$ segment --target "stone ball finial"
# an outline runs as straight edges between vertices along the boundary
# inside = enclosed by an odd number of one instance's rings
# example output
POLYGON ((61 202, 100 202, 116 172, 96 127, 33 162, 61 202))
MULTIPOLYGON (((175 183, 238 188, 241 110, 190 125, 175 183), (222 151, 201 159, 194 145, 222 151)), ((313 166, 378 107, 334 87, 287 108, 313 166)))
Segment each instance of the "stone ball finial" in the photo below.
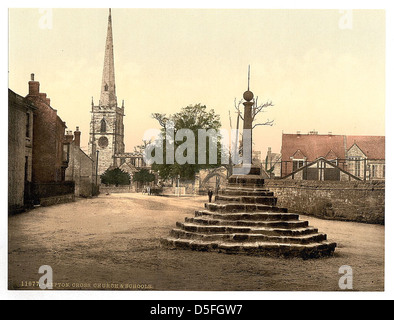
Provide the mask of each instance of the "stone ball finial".
POLYGON ((254 96, 253 92, 252 92, 248 90, 249 91, 246 91, 243 95, 243 97, 246 101, 251 102, 249 101, 253 100, 254 96))

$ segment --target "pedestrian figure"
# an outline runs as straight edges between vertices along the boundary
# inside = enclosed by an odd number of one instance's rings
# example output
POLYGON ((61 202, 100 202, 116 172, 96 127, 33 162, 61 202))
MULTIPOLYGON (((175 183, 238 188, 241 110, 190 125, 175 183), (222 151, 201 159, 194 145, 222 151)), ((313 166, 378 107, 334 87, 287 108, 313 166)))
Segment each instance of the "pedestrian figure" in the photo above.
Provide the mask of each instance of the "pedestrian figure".
POLYGON ((211 189, 208 191, 209 203, 213 202, 212 201, 213 191, 211 189))
POLYGON ((148 195, 151 195, 151 192, 150 187, 147 187, 147 191, 148 195))

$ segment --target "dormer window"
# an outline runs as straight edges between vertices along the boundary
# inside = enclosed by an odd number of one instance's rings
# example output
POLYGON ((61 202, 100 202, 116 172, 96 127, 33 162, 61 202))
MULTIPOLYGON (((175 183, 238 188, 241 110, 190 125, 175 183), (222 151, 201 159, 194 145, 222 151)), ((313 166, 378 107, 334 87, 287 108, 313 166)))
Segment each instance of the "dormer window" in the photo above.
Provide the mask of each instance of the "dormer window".
POLYGON ((293 171, 295 171, 304 166, 305 165, 305 161, 300 159, 293 159, 293 171))

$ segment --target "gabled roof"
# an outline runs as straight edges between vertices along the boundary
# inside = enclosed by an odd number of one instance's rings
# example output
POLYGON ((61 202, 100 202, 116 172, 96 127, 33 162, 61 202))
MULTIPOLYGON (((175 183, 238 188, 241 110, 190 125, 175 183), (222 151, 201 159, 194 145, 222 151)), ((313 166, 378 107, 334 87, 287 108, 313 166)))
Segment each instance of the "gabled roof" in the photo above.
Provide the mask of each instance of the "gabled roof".
POLYGON ((385 159, 385 136, 356 136, 334 135, 301 134, 282 134, 282 157, 283 161, 289 161, 298 150, 304 154, 308 161, 312 161, 320 157, 325 157, 335 154, 335 158, 346 159, 346 153, 355 143, 367 157, 371 159, 385 159))
POLYGON ((299 149, 293 154, 292 158, 297 159, 304 159, 305 157, 305 156, 299 149))
POLYGON ((330 150, 325 157, 328 160, 332 160, 337 159, 339 158, 333 150, 330 150))
POLYGON ((120 169, 127 172, 127 173, 131 173, 132 174, 138 171, 135 166, 134 166, 130 163, 126 162, 120 166, 120 169))
POLYGON ((348 157, 350 157, 349 153, 351 153, 351 152, 356 150, 362 153, 362 156, 367 157, 366 155, 359 147, 355 142, 350 148, 349 147, 347 151, 348 153, 348 157))
POLYGON ((320 157, 325 157, 330 150, 334 152, 338 157, 344 159, 345 157, 344 136, 336 135, 326 135, 292 134, 283 134, 282 139, 282 157, 283 161, 288 161, 294 154, 298 149, 302 152, 308 160, 312 160, 316 159, 320 157))
POLYGON ((370 159, 385 159, 385 136, 347 136, 347 143, 349 150, 355 143, 359 147, 362 152, 370 159))

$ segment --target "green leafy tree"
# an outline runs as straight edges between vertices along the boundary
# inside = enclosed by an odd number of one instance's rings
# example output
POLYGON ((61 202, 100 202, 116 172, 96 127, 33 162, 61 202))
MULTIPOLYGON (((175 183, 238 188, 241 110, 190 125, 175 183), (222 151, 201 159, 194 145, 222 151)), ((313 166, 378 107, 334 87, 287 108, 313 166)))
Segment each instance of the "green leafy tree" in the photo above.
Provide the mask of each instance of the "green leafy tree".
POLYGON ((144 184, 149 183, 155 181, 155 175, 151 173, 147 170, 145 169, 141 169, 141 170, 135 173, 133 177, 133 181, 136 182, 138 182, 144 184))
MULTIPOLYGON (((174 123, 174 133, 181 129, 189 129, 194 132, 195 142, 195 147, 194 164, 187 163, 182 165, 176 163, 174 164, 153 164, 152 169, 158 173, 162 179, 175 178, 179 177, 184 180, 194 180, 196 174, 202 169, 207 169, 216 168, 221 166, 221 150, 220 135, 217 144, 217 158, 218 160, 216 164, 209 164, 209 142, 207 137, 206 164, 198 164, 198 130, 200 129, 211 130, 209 129, 218 130, 221 128, 220 116, 212 109, 209 111, 205 105, 198 104, 196 105, 190 105, 181 109, 181 111, 172 115, 161 114, 159 113, 152 114, 152 117, 158 121, 162 128, 162 135, 164 146, 164 163, 166 158, 166 146, 167 142, 165 133, 169 122, 174 123)), ((175 149, 186 141, 175 141, 175 149)))
POLYGON ((114 168, 116 169, 109 170, 109 169, 102 175, 101 176, 101 181, 103 184, 110 185, 117 185, 115 186, 124 185, 130 185, 131 179, 129 174, 125 172, 118 168, 114 168))

